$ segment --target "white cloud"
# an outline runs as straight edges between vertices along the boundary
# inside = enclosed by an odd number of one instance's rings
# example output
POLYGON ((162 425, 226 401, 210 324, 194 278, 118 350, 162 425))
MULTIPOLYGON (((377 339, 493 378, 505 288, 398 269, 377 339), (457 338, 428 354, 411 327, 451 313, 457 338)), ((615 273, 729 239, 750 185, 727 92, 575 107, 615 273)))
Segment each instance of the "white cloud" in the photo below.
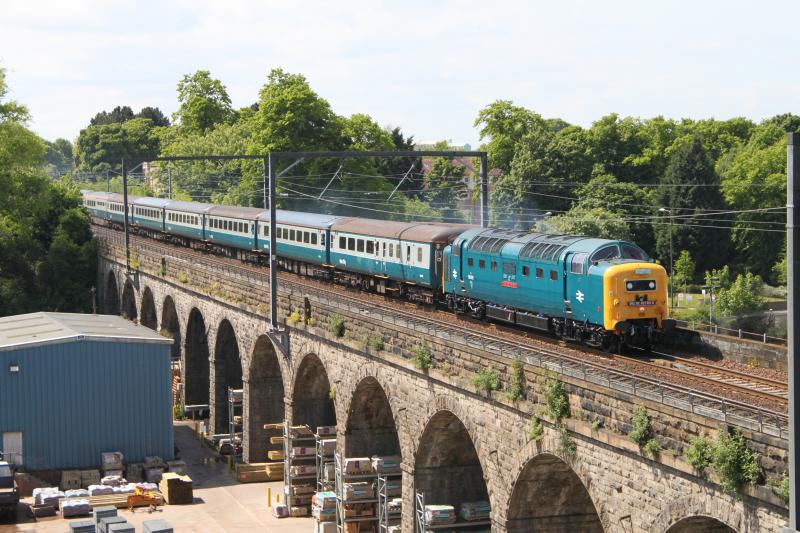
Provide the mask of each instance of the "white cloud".
POLYGON ((189 1, 170 2, 30 1, 6 2, 0 25, 0 62, 8 71, 13 97, 31 107, 35 129, 45 137, 74 137, 96 111, 126 104, 136 108, 154 104, 169 114, 177 107, 175 87, 182 75, 203 67, 225 82, 237 107, 254 102, 270 68, 277 66, 306 75, 313 87, 339 114, 368 113, 380 123, 398 125, 418 139, 448 138, 477 144, 477 133, 472 124, 479 109, 497 98, 511 99, 538 112, 584 125, 608 113, 725 118, 742 114, 757 119, 779 112, 799 111, 800 95, 792 89, 800 76, 794 67, 792 17, 786 15, 797 4, 789 1, 762 2, 757 10, 743 1, 648 3, 628 0, 610 2, 566 1, 559 2, 501 1, 373 2, 189 1))

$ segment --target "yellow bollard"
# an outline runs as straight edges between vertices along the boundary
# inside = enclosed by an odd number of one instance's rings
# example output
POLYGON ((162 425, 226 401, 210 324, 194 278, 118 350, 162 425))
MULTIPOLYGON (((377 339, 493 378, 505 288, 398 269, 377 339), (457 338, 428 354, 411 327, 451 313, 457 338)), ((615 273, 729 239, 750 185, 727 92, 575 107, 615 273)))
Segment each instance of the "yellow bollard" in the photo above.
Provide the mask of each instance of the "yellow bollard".
POLYGON ((271 504, 271 487, 267 487, 267 506, 269 507, 271 504))

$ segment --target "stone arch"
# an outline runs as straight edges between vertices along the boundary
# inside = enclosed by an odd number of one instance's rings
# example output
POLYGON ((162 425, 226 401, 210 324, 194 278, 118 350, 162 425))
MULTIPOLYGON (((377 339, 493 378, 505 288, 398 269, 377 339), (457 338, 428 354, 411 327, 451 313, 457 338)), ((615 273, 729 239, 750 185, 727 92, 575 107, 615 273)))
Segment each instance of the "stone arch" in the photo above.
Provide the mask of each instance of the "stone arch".
POLYGON ((487 479, 472 437, 463 421, 451 410, 439 409, 428 421, 421 435, 415 456, 414 473, 414 486, 417 491, 424 493, 426 504, 441 504, 454 505, 457 510, 461 503, 475 501, 490 501, 487 479))
POLYGON ((660 533, 714 532, 712 533, 747 530, 756 531, 760 530, 756 516, 752 516, 747 520, 743 511, 741 502, 730 496, 714 491, 708 491, 689 495, 669 502, 647 530, 660 533))
POLYGON ((142 294, 140 324, 155 331, 158 329, 158 322, 157 313, 152 292, 149 287, 146 286, 142 294))
POLYGON ((736 530, 719 520, 715 518, 704 516, 695 516, 681 519, 667 530, 667 533, 736 533, 736 530))
POLYGON ((319 357, 312 352, 304 356, 298 367, 292 392, 292 423, 296 425, 307 424, 314 430, 319 426, 325 426, 336 425, 336 412, 335 405, 330 393, 331 389, 328 373, 319 357))
POLYGON ((210 405, 210 370, 208 333, 202 313, 196 308, 191 308, 186 328, 185 357, 183 366, 184 372, 183 378, 184 386, 184 401, 186 405, 210 405))
POLYGON ((181 359, 181 334, 180 323, 176 307, 173 298, 168 295, 164 298, 162 306, 161 321, 161 333, 173 339, 171 350, 172 361, 177 361, 181 359))
POLYGON ((401 447, 396 423, 390 403, 384 389, 375 377, 369 376, 359 381, 352 395, 347 413, 347 420, 345 432, 345 457, 359 457, 375 455, 387 456, 392 455, 401 456, 401 447))
POLYGON ((123 317, 135 322, 137 321, 138 317, 136 302, 136 296, 133 284, 129 278, 125 283, 123 291, 120 311, 123 317))
POLYGON ((569 465, 557 456, 549 453, 540 453, 529 460, 522 469, 514 484, 507 512, 507 525, 506 530, 510 533, 521 533, 529 531, 546 531, 556 533, 568 533, 574 531, 580 531, 590 533, 603 533, 602 522, 589 493, 581 479, 569 465))
POLYGON ((119 292, 115 274, 113 269, 109 269, 106 280, 104 296, 104 303, 103 308, 105 313, 112 315, 120 315, 120 309, 119 292))
POLYGON ((214 351, 214 395, 213 414, 216 433, 225 433, 229 432, 228 388, 239 389, 243 388, 243 374, 239 347, 236 334, 231 323, 228 319, 223 319, 218 327, 214 351))
POLYGON ((285 417, 284 387, 280 363, 276 350, 268 336, 262 334, 256 341, 253 351, 248 373, 248 380, 245 386, 248 415, 245 422, 248 426, 248 437, 247 462, 263 462, 267 460, 267 450, 282 450, 282 444, 270 444, 267 437, 268 431, 263 428, 264 424, 282 422, 285 417))

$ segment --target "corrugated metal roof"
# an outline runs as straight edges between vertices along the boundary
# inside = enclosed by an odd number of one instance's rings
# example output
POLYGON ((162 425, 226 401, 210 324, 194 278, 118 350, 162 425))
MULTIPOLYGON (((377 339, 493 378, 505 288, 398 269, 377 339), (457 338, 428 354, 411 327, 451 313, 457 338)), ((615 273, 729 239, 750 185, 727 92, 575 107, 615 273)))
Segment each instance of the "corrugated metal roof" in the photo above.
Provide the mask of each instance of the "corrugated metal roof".
POLYGON ((150 343, 172 344, 172 340, 159 335, 149 328, 137 325, 119 316, 40 312, 0 318, 0 350, 7 350, 22 346, 45 344, 80 337, 92 340, 107 340, 150 343))

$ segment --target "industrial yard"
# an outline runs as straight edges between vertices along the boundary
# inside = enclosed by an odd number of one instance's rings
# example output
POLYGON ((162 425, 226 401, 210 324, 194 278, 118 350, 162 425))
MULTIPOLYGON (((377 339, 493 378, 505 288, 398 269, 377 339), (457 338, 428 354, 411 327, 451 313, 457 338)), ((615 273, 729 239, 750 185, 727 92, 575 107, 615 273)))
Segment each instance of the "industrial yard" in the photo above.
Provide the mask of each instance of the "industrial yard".
MULTIPOLYGON (((173 526, 175 532, 186 533, 241 533, 259 530, 268 530, 278 533, 311 532, 314 526, 312 518, 294 518, 276 519, 270 514, 266 501, 267 488, 271 487, 273 496, 282 493, 283 482, 259 483, 238 483, 226 464, 215 461, 216 454, 213 450, 203 446, 195 436, 192 422, 175 422, 175 442, 183 459, 187 464, 187 470, 194 483, 194 503, 190 505, 161 505, 156 512, 149 513, 143 508, 132 513, 122 509, 118 512, 140 531, 146 520, 163 519, 173 526)), ((83 520, 87 518, 63 519, 60 515, 36 520, 21 515, 18 524, 0 524, 0 533, 21 532, 62 533, 68 530, 69 522, 83 520)))

